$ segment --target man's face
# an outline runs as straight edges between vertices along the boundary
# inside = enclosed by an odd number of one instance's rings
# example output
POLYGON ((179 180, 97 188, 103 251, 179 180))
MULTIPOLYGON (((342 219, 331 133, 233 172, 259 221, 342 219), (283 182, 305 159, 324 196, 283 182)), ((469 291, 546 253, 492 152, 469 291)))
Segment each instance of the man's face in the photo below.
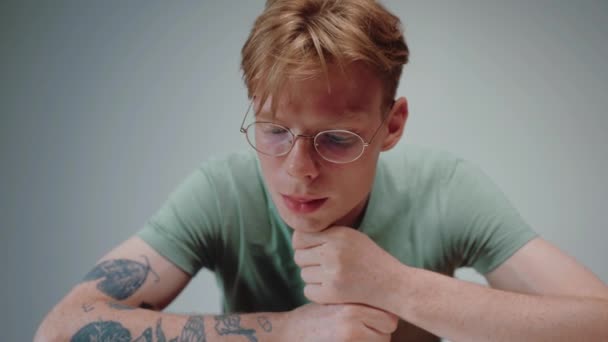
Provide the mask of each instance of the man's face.
MULTIPOLYGON (((285 222, 295 230, 310 232, 320 231, 332 225, 353 226, 364 211, 374 178, 377 161, 387 129, 383 124, 371 145, 366 148, 362 156, 355 161, 344 164, 337 164, 324 160, 313 147, 312 139, 298 138, 290 152, 284 156, 276 157, 258 153, 264 179, 278 212, 285 222)), ((317 79, 293 82, 288 85, 278 104, 276 115, 273 117, 270 110, 270 98, 257 113, 256 121, 270 121, 289 128, 294 134, 313 135, 321 131, 333 129, 342 129, 355 132, 368 142, 382 122, 382 86, 380 80, 363 66, 350 66, 343 75, 338 69, 330 68, 329 77, 331 92, 329 94, 327 81, 324 76, 317 79)), ((256 109, 260 103, 254 103, 256 109)))

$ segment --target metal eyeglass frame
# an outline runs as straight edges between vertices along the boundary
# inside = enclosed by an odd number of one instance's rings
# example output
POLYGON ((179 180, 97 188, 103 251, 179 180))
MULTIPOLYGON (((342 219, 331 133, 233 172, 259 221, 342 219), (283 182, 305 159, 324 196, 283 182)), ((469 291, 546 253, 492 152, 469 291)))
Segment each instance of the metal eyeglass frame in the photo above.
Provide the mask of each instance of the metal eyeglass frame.
MULTIPOLYGON (((310 139, 313 139, 313 143, 316 153, 325 160, 333 163, 344 164, 353 162, 359 159, 363 154, 368 146, 370 145, 389 115, 385 115, 381 123, 375 131, 370 140, 366 142, 361 136, 351 131, 336 129, 320 131, 313 135, 294 134, 289 128, 282 125, 266 121, 256 121, 245 127, 244 126, 248 114, 252 107, 254 102, 252 100, 249 105, 241 124, 240 132, 246 134, 246 139, 250 146, 260 153, 270 156, 280 157, 289 153, 292 149, 299 137, 310 139), (318 144, 316 143, 316 139, 319 135, 328 132, 346 132, 354 135, 360 139, 363 143, 363 147, 357 157, 352 160, 344 162, 341 162, 328 159, 317 149, 318 144), (290 148, 281 154, 271 154, 260 151, 249 141, 247 134, 249 127, 257 123, 268 123, 283 128, 291 134, 293 138, 290 148)), ((389 107, 389 112, 395 104, 393 100, 392 103, 389 107)))

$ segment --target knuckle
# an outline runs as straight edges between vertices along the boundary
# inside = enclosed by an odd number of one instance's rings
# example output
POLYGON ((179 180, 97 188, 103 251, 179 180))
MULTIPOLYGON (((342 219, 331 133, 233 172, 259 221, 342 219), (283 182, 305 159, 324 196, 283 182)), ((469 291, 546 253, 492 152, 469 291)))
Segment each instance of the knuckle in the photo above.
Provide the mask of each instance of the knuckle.
POLYGON ((313 290, 313 287, 307 284, 304 288, 304 296, 310 300, 311 302, 321 304, 326 304, 326 302, 323 298, 318 292, 317 294, 318 291, 313 290))
POLYGON ((327 303, 331 302, 336 304, 339 303, 343 302, 342 295, 341 297, 340 293, 335 287, 331 286, 325 286, 323 290, 323 293, 325 298, 325 302, 327 303))
POLYGON ((336 248, 333 253, 333 259, 339 264, 344 264, 348 259, 347 253, 345 249, 340 248, 336 248))
POLYGON ((336 264, 334 269, 335 277, 338 280, 340 280, 345 276, 346 270, 343 264, 341 263, 337 263, 339 264, 336 264))
POLYGON ((334 286, 330 286, 327 291, 328 295, 329 296, 337 303, 342 303, 346 302, 343 294, 339 287, 334 286))
POLYGON ((347 274, 345 270, 340 267, 335 270, 335 271, 333 276, 329 282, 330 288, 338 292, 344 290, 348 287, 349 283, 347 278, 347 274))
POLYGON ((309 299, 314 302, 313 297, 312 299, 313 295, 312 290, 310 286, 309 285, 305 285, 307 286, 304 286, 304 295, 309 299))
POLYGON ((324 259, 331 262, 335 260, 336 260, 336 249, 334 248, 321 248, 323 249, 319 249, 319 255, 324 259))

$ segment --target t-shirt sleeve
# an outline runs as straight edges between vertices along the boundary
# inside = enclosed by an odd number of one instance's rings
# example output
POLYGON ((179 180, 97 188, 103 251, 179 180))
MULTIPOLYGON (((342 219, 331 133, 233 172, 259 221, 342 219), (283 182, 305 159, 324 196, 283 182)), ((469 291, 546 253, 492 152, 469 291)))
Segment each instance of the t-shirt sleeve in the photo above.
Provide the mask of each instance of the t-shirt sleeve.
POLYGON ((537 235, 525 221, 499 188, 490 180, 488 176, 470 162, 459 160, 447 179, 443 199, 444 214, 442 218, 445 230, 446 243, 452 260, 456 260, 458 267, 472 267, 482 274, 487 274, 496 268, 537 235))
POLYGON ((221 213, 216 190, 213 183, 205 171, 203 166, 189 175, 170 195, 161 207, 145 224, 137 234, 141 238, 160 254, 190 275, 194 275, 203 267, 213 269, 217 245, 217 238, 221 225, 221 213))

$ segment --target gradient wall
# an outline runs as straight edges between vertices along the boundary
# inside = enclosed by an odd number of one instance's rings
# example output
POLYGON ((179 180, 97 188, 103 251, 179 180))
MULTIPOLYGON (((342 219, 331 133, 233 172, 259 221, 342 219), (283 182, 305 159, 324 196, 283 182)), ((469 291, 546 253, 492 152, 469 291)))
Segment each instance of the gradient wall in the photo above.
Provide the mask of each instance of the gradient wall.
MULTIPOLYGON (((213 154, 248 148, 237 128, 248 103, 239 70, 240 49, 257 14, 263 8, 263 1, 77 1, 5 2, 0 3, 0 210, 2 265, 3 341, 29 341, 43 315, 78 281, 106 251, 136 232, 178 183, 201 162, 213 154)), ((534 228, 608 281, 608 231, 604 215, 608 209, 606 171, 608 167, 608 95, 608 3, 604 1, 392 1, 383 2, 403 19, 412 53, 399 93, 409 98, 411 115, 402 144, 419 144, 448 150, 480 165, 500 186, 534 228)), ((168 310, 174 311, 219 312, 219 293, 210 273, 202 272, 168 310)), ((471 271, 458 274, 469 280, 481 279, 471 271)))

